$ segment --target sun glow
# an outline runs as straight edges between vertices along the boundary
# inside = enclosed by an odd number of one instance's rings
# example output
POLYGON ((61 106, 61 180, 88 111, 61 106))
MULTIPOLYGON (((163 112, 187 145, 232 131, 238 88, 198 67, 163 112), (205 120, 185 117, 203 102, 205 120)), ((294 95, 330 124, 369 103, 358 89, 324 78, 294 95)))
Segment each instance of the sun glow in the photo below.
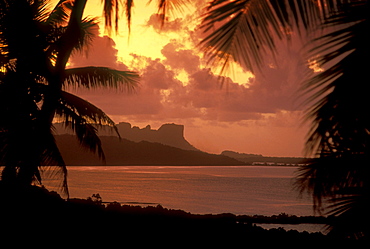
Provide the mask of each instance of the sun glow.
POLYGON ((313 70, 314 73, 319 73, 324 71, 325 70, 321 67, 320 66, 318 62, 316 62, 318 61, 314 59, 312 60, 308 60, 308 67, 312 70, 313 70))

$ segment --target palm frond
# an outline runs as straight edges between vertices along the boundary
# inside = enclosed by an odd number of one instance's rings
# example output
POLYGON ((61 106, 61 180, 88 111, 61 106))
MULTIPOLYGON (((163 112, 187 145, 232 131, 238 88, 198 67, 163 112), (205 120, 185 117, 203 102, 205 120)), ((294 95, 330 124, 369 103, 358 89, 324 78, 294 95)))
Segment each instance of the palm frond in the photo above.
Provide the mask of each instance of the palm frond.
POLYGON ((97 135, 98 131, 96 127, 90 123, 86 122, 86 120, 70 110, 60 110, 63 108, 60 108, 58 115, 64 119, 63 122, 66 128, 71 128, 75 133, 78 140, 83 148, 87 149, 91 152, 98 155, 99 158, 105 163, 105 156, 99 136, 97 135))
POLYGON ((210 62, 226 64, 234 60, 244 68, 252 70, 261 65, 262 61, 261 52, 265 51, 266 47, 272 52, 275 47, 275 43, 273 37, 277 36, 281 38, 281 32, 277 21, 274 14, 271 9, 267 1, 241 0, 237 0, 228 2, 224 1, 214 1, 209 4, 208 11, 204 17, 201 28, 207 33, 210 32, 200 44, 209 58, 210 62))
POLYGON ((101 126, 106 125, 112 127, 119 137, 119 134, 114 122, 100 109, 88 102, 72 94, 63 91, 61 94, 61 98, 59 104, 57 108, 56 113, 59 117, 61 117, 64 124, 67 128, 71 128, 75 133, 78 139, 82 146, 88 149, 93 153, 97 153, 100 158, 105 162, 105 158, 100 139, 97 134, 99 132, 95 126, 101 126))
POLYGON ((81 21, 80 26, 80 33, 79 31, 80 36, 78 40, 78 42, 74 48, 76 50, 82 51, 85 47, 85 49, 89 47, 92 41, 97 34, 98 25, 97 24, 97 18, 93 18, 87 17, 81 21))
MULTIPOLYGON (((309 120, 313 120, 313 125, 308 140, 307 147, 309 151, 314 152, 320 142, 321 139, 329 134, 340 133, 342 137, 346 133, 354 138, 359 138, 355 134, 360 132, 364 137, 368 136, 367 132, 370 127, 366 114, 370 106, 370 102, 366 95, 370 88, 364 81, 367 77, 367 67, 362 61, 369 56, 369 52, 368 45, 370 41, 369 37, 364 30, 370 30, 369 21, 365 19, 369 14, 369 4, 363 1, 361 6, 358 2, 349 8, 352 11, 338 14, 327 20, 326 25, 337 29, 332 32, 317 39, 321 44, 311 51, 312 54, 321 54, 316 60, 322 66, 328 65, 330 67, 305 83, 304 92, 308 95, 307 102, 313 105, 307 112, 307 116, 309 120), (348 134, 350 130, 354 134, 348 134)), ((341 144, 348 147, 348 144, 341 144)))
POLYGON ((72 16, 72 12, 75 8, 73 2, 66 0, 60 0, 53 10, 49 14, 45 24, 48 25, 47 35, 49 48, 48 49, 50 55, 52 52, 57 53, 58 49, 57 45, 62 46, 67 42, 60 38, 64 37, 68 29, 74 29, 74 34, 73 36, 75 44, 70 43, 73 47, 74 50, 81 50, 88 47, 94 37, 97 33, 98 25, 98 18, 86 17, 82 19, 74 18, 74 22, 69 22, 72 16))
POLYGON ((224 68, 232 61, 236 62, 244 68, 252 71, 259 68, 263 63, 263 57, 266 53, 275 54, 275 40, 284 38, 289 39, 292 30, 299 30, 302 25, 307 29, 311 29, 317 22, 317 17, 319 14, 317 6, 311 1, 298 0, 294 1, 281 1, 275 0, 271 1, 259 0, 239 0, 231 1, 215 0, 210 3, 204 16, 201 27, 207 36, 200 44, 211 62, 217 64, 222 63, 224 68))
POLYGON ((65 70, 65 85, 89 88, 87 89, 100 87, 107 88, 112 88, 121 90, 125 90, 129 92, 133 91, 138 85, 139 76, 136 72, 126 71, 121 71, 112 69, 105 67, 85 67, 81 68, 77 68, 69 69, 65 70))
POLYGON ((62 26, 68 23, 70 12, 71 14, 72 6, 69 0, 59 0, 59 1, 49 15, 48 19, 46 21, 47 23, 52 25, 53 26, 62 26))
POLYGON ((297 183, 301 190, 311 192, 314 199, 314 206, 315 210, 321 210, 323 200, 333 203, 325 207, 329 214, 337 216, 336 220, 331 226, 331 233, 337 236, 358 238, 369 232, 368 225, 364 220, 368 220, 369 189, 368 184, 370 173, 368 167, 370 160, 370 120, 367 113, 370 108, 370 101, 367 94, 370 90, 368 80, 366 60, 370 55, 368 47, 370 40, 368 34, 369 27, 370 5, 368 1, 324 1, 331 4, 325 6, 322 14, 324 17, 322 27, 330 31, 313 41, 314 47, 309 53, 308 57, 315 58, 316 62, 326 69, 307 81, 303 87, 304 93, 307 97, 306 103, 310 106, 306 113, 307 121, 310 121, 312 125, 307 137, 306 146, 307 154, 317 156, 311 164, 300 168, 300 174, 297 178, 297 183))
POLYGON ((4 51, 8 58, 17 62, 17 70, 27 70, 33 72, 37 71, 36 67, 39 67, 39 61, 45 60, 43 50, 45 45, 42 32, 39 29, 39 19, 44 15, 39 12, 43 7, 39 5, 40 1, 34 2, 34 5, 30 5, 30 3, 26 1, 12 1, 10 2, 2 3, 0 6, 2 13, 0 20, 2 50, 4 51))
MULTIPOLYGON (((157 5, 158 9, 157 13, 161 19, 162 25, 163 25, 165 21, 169 14, 171 15, 175 15, 178 12, 183 12, 184 8, 187 6, 190 1, 191 0, 157 0, 157 5)), ((149 4, 154 0, 151 0, 147 3, 149 4)))
MULTIPOLYGON (((126 0, 125 6, 125 10, 127 21, 128 31, 129 29, 129 35, 131 31, 131 16, 132 8, 134 5, 134 4, 133 0, 126 0)), ((116 26, 118 26, 118 23, 116 23, 116 26)), ((118 11, 117 9, 116 11, 118 11)))
POLYGON ((102 126, 102 125, 106 125, 112 127, 117 131, 115 125, 114 121, 110 119, 108 115, 105 114, 102 110, 85 100, 72 94, 62 91, 61 94, 60 104, 65 107, 60 111, 66 110, 70 110, 78 116, 82 118, 85 122, 102 126))
POLYGON ((367 188, 361 187, 363 188, 357 188, 349 189, 348 191, 350 194, 334 198, 331 201, 333 204, 328 207, 331 211, 330 214, 338 217, 329 225, 331 228, 330 234, 339 237, 352 237, 358 239, 369 236, 368 220, 370 218, 368 213, 369 205, 369 193, 367 188))
POLYGON ((22 185, 26 183, 31 184, 42 185, 43 183, 42 179, 47 178, 57 180, 62 179, 58 185, 63 193, 68 197, 67 174, 66 166, 53 137, 49 127, 39 126, 36 120, 34 122, 30 122, 25 128, 24 123, 17 125, 13 125, 6 130, 2 130, 0 137, 0 164, 5 166, 2 175, 2 180, 8 182, 15 183, 20 182, 22 185))
MULTIPOLYGON (((351 210, 360 203, 359 199, 363 198, 363 194, 359 195, 352 194, 352 195, 337 197, 339 198, 334 198, 330 201, 334 204, 332 204, 328 207, 330 210, 329 214, 337 216, 338 215, 344 215, 349 212, 354 210, 351 210)), ((350 191, 353 192, 353 190, 350 191)))
POLYGON ((364 186, 364 180, 368 175, 367 165, 368 159, 362 154, 357 154, 349 152, 339 151, 335 153, 332 152, 322 153, 320 158, 316 158, 308 165, 300 167, 297 175, 296 186, 301 192, 308 191, 311 193, 314 198, 314 209, 321 211, 322 199, 327 198, 336 197, 340 195, 345 195, 354 194, 348 191, 351 190, 360 188, 364 186))
MULTIPOLYGON (((68 25, 67 23, 66 29, 58 41, 58 45, 54 53, 58 55, 55 64, 55 70, 60 73, 64 70, 72 52, 77 48, 81 48, 81 44, 83 44, 83 39, 85 36, 85 34, 81 24, 83 19, 83 15, 87 0, 75 0, 73 3, 72 10, 69 16, 68 25)), ((63 82, 54 82, 59 84, 63 82)))
POLYGON ((317 29, 324 19, 323 13, 324 9, 319 6, 331 4, 332 0, 315 0, 311 1, 303 0, 271 0, 270 3, 277 18, 281 24, 283 29, 288 32, 295 31, 302 35, 302 31, 306 32, 307 31, 309 32, 317 29))
MULTIPOLYGON (((112 29, 113 27, 117 33, 118 31, 118 26, 119 16, 120 18, 119 12, 121 1, 119 0, 102 0, 103 4, 103 16, 105 20, 105 27, 109 34, 110 34, 112 29)), ((133 6, 132 1, 127 1, 126 6, 126 13, 128 13, 127 17, 130 22, 131 20, 131 7, 133 6)))
POLYGON ((39 152, 40 161, 39 172, 40 170, 40 178, 39 182, 41 183, 41 178, 54 179, 61 179, 61 183, 57 184, 60 186, 58 186, 67 197, 69 197, 69 194, 67 180, 67 168, 64 161, 62 156, 56 144, 55 139, 51 132, 45 133, 44 138, 41 144, 44 148, 40 154, 39 152))
POLYGON ((33 10, 34 16, 34 20, 36 20, 38 22, 43 22, 48 19, 49 13, 47 6, 48 5, 48 1, 46 0, 39 0, 37 1, 32 1, 30 5, 33 10))

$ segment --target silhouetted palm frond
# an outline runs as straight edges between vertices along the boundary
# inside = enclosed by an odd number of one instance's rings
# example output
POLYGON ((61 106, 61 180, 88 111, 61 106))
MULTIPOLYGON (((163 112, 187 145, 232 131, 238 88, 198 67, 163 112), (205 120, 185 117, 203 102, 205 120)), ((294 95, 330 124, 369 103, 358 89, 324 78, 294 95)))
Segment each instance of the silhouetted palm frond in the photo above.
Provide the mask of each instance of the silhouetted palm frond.
MULTIPOLYGON (((345 195, 358 194, 356 193, 351 193, 350 190, 361 188, 365 188, 365 178, 369 175, 369 170, 367 169, 368 159, 362 154, 355 155, 349 152, 339 151, 335 153, 329 151, 326 155, 322 154, 320 158, 315 158, 308 166, 300 167, 297 177, 297 187, 302 192, 307 190, 311 192, 314 199, 314 206, 316 210, 320 211, 322 207, 322 201, 333 198, 336 199, 341 195, 345 195)), ((326 208, 330 210, 330 206, 326 208)))
POLYGON ((369 203, 369 189, 364 187, 360 187, 356 188, 348 189, 347 193, 341 193, 338 198, 333 198, 329 201, 334 203, 327 208, 331 210, 330 214, 338 217, 332 224, 329 224, 331 228, 330 234, 335 235, 341 237, 354 237, 360 239, 368 236, 369 230, 368 225, 368 221, 370 218, 368 211, 369 203))
POLYGON ((320 209, 321 199, 328 200, 334 204, 327 207, 330 213, 339 217, 339 222, 335 223, 331 232, 348 236, 360 237, 370 232, 363 220, 367 215, 369 189, 368 185, 370 176, 368 166, 370 162, 370 133, 370 120, 368 112, 370 108, 370 101, 368 95, 370 88, 368 81, 367 66, 364 62, 370 55, 368 46, 370 39, 368 34, 370 10, 368 1, 356 1, 340 4, 325 20, 323 27, 330 31, 314 41, 316 45, 310 55, 314 57, 319 65, 326 69, 309 80, 304 87, 306 93, 310 96, 307 101, 311 106, 307 112, 307 119, 313 123, 306 144, 307 151, 318 156, 314 163, 302 168, 300 182, 303 188, 313 191, 314 199, 320 209))
MULTIPOLYGON (((56 144, 55 138, 49 130, 42 136, 45 140, 40 141, 40 147, 43 146, 44 150, 40 154, 40 164, 38 168, 40 177, 39 182, 42 185, 42 178, 51 179, 60 179, 60 183, 58 184, 63 194, 64 194, 69 198, 69 194, 67 180, 67 168, 62 156, 56 144)), ((41 139, 39 135, 37 139, 41 139)))
POLYGON ((97 23, 97 18, 92 18, 86 17, 81 21, 80 26, 80 30, 79 32, 80 36, 77 44, 74 48, 75 50, 79 50, 80 51, 85 48, 86 49, 91 43, 93 39, 97 33, 98 26, 97 23))
POLYGON ((2 182, 12 185, 17 184, 24 186, 32 184, 42 184, 42 176, 62 176, 61 188, 68 196, 66 167, 54 140, 51 129, 54 116, 58 115, 66 121, 66 125, 74 130, 80 143, 104 159, 104 155, 97 132, 97 126, 108 125, 117 131, 112 120, 101 110, 95 106, 73 95, 62 91, 63 85, 74 85, 88 88, 99 87, 110 87, 131 90, 136 86, 138 75, 132 72, 125 72, 103 68, 83 68, 75 69, 65 72, 67 62, 72 52, 85 49, 96 34, 97 22, 95 18, 83 18, 86 0, 64 0, 54 3, 48 0, 20 0, 16 1, 0 1, 0 61, 1 65, 0 84, 0 143, 0 163, 5 166, 2 172, 2 182), (56 4, 54 9, 49 9, 50 4, 56 4))
POLYGON ((119 135, 118 131, 113 120, 110 119, 103 111, 92 104, 72 94, 66 92, 62 92, 58 107, 57 106, 56 114, 61 117, 64 124, 67 128, 71 128, 75 133, 79 141, 83 147, 87 148, 94 153, 97 153, 100 158, 104 161, 105 159, 104 153, 101 144, 101 142, 97 134, 98 133, 97 126, 104 126, 102 125, 110 126, 119 135))
POLYGON ((72 7, 71 2, 68 0, 59 0, 59 1, 49 15, 48 19, 45 21, 52 26, 63 26, 68 23, 69 15, 71 11, 72 7))
MULTIPOLYGON (((126 1, 118 0, 102 0, 103 4, 103 16, 105 20, 105 27, 109 35, 113 28, 117 33, 119 28, 120 10, 123 7, 125 11, 126 18, 129 34, 131 29, 132 9, 134 6, 134 0, 124 0, 126 1)), ((163 24, 169 12, 182 11, 183 7, 187 5, 190 0, 157 0, 158 12, 162 19, 163 24)), ((148 4, 152 2, 152 0, 148 0, 148 4)))
MULTIPOLYGON (((105 20, 105 27, 108 31, 109 34, 110 33, 113 26, 116 32, 118 31, 119 11, 120 7, 119 6, 121 1, 117 0, 103 0, 103 16, 105 20), (114 25, 113 23, 114 20, 114 25)), ((130 10, 129 14, 131 11, 132 1, 129 1, 131 4, 127 4, 127 6, 130 6, 130 10)), ((130 15, 130 19, 131 21, 131 17, 130 15)))
MULTIPOLYGON (((356 169, 356 160, 361 156, 365 160, 369 160, 369 151, 370 139, 369 135, 370 123, 368 116, 368 111, 370 107, 370 101, 367 95, 370 89, 366 81, 368 77, 366 63, 362 63, 369 55, 368 45, 370 40, 366 30, 370 30, 368 18, 370 13, 368 1, 359 1, 346 7, 346 11, 341 11, 334 15, 325 22, 325 26, 332 27, 333 31, 317 39, 320 43, 311 51, 315 54, 320 54, 316 58, 317 62, 324 67, 329 67, 307 82, 305 89, 310 95, 308 101, 313 106, 307 111, 308 118, 313 123, 307 142, 307 149, 311 152, 317 152, 320 157, 317 162, 324 168, 324 164, 330 164, 334 167, 338 158, 348 158, 345 168, 350 172, 352 168, 356 169)), ((346 178, 337 180, 344 183, 346 178)), ((328 175, 327 181, 334 177, 328 175)), ((307 178, 312 177, 307 173, 307 178)), ((320 180, 325 181, 325 177, 320 180)), ((346 180, 352 182, 350 178, 346 180)), ((364 178, 359 175, 360 179, 364 178)))
POLYGON ((261 66, 263 62, 263 56, 267 53, 275 54, 275 39, 289 38, 292 30, 298 30, 299 25, 303 25, 308 29, 312 27, 313 23, 317 23, 316 18, 318 14, 317 7, 312 1, 286 1, 244 0, 228 1, 218 0, 210 2, 207 13, 203 16, 202 28, 207 36, 202 40, 201 45, 210 61, 217 64, 223 63, 225 68, 232 61, 236 62, 246 69, 252 71, 261 66))
POLYGON ((112 127, 116 127, 114 121, 110 119, 108 115, 106 114, 100 109, 87 101, 72 94, 64 91, 62 91, 60 101, 61 105, 71 110, 79 116, 87 121, 87 122, 92 123, 99 125, 107 125, 112 127))
MULTIPOLYGON (((320 30, 321 36, 312 41, 312 49, 308 55, 308 59, 314 59, 317 64, 325 70, 316 74, 303 86, 307 99, 306 103, 310 106, 306 112, 307 118, 312 124, 306 143, 307 153, 316 157, 310 165, 301 168, 297 182, 302 191, 307 190, 313 194, 315 207, 320 211, 322 200, 331 200, 334 204, 326 208, 332 209, 333 214, 352 219, 351 224, 361 223, 362 216, 368 216, 364 208, 358 209, 360 202, 368 208, 368 202, 359 200, 368 200, 370 174, 368 168, 370 161, 370 122, 369 113, 370 105, 367 63, 369 57, 370 31, 368 19, 370 15, 368 0, 345 1, 339 0, 265 0, 237 0, 233 1, 213 0, 203 20, 203 28, 207 35, 202 44, 211 60, 217 63, 235 61, 246 69, 253 70, 263 63, 263 52, 275 53, 274 40, 284 38, 289 40, 291 31, 300 33, 312 30, 320 30)), ((346 222, 345 218, 341 219, 342 224, 346 222)))
POLYGON ((78 68, 68 69, 65 70, 65 85, 78 87, 93 88, 101 87, 106 88, 110 88, 124 90, 131 92, 137 87, 139 79, 139 75, 135 72, 129 71, 121 71, 112 69, 105 67, 94 67, 89 67, 78 68))
MULTIPOLYGON (((163 25, 169 13, 171 14, 175 14, 177 12, 182 12, 183 10, 187 5, 190 1, 191 0, 157 0, 157 5, 158 9, 157 13, 158 13, 161 19, 163 25)), ((154 0, 149 0, 149 4, 150 3, 154 0)))

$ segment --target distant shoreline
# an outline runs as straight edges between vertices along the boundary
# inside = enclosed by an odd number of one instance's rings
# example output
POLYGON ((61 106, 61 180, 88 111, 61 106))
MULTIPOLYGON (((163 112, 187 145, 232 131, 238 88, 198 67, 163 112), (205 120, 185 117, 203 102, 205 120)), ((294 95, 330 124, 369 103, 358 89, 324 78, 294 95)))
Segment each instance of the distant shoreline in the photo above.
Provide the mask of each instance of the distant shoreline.
POLYGON ((120 140, 115 137, 104 136, 100 137, 105 157, 105 163, 100 160, 97 156, 93 155, 81 147, 73 135, 57 135, 56 140, 61 153, 67 165, 86 166, 199 166, 197 165, 207 166, 301 166, 309 163, 311 159, 307 158, 285 157, 267 157, 260 155, 240 153, 229 151, 224 151, 220 154, 212 154, 197 150, 187 150, 158 143, 145 141, 135 142, 125 139, 120 140))
POLYGON ((279 167, 283 168, 288 167, 294 168, 302 166, 300 165, 259 165, 255 164, 255 165, 250 164, 247 164, 243 165, 67 165, 67 167, 137 167, 135 166, 139 167, 143 166, 148 167, 274 167, 279 168, 279 167))
POLYGON ((14 219, 4 219, 1 231, 4 239, 3 244, 12 243, 20 238, 36 238, 42 234, 40 242, 48 246, 57 241, 61 247, 81 243, 85 248, 103 241, 105 245, 119 245, 123 242, 129 245, 140 243, 140 246, 170 248, 179 246, 206 248, 214 247, 237 248, 255 244, 265 248, 271 247, 273 242, 274 247, 300 244, 313 247, 319 245, 326 247, 341 245, 360 246, 362 241, 325 235, 320 232, 312 232, 292 230, 287 230, 282 227, 266 229, 261 227, 261 223, 290 224, 306 223, 325 224, 330 221, 331 217, 300 217, 283 214, 272 216, 237 216, 230 213, 197 215, 185 211, 166 208, 160 205, 143 207, 138 206, 122 205, 116 202, 102 203, 100 196, 93 196, 87 199, 71 199, 65 200, 55 193, 38 187, 31 187, 26 192, 16 189, 2 189, 7 205, 1 205, 1 211, 14 219), (33 229, 29 226, 35 221, 36 216, 38 222, 42 225, 40 229, 33 229), (66 234, 65 239, 60 240, 60 234, 66 234))

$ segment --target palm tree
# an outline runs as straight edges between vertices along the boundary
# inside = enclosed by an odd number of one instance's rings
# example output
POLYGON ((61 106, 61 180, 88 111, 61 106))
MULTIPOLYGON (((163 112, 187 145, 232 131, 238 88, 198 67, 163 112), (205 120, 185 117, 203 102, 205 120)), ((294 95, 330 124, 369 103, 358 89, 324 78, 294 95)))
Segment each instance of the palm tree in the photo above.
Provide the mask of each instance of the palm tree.
MULTIPOLYGON (((55 117, 64 122, 65 126, 71 128, 75 133, 81 145, 98 154, 100 158, 104 160, 104 154, 97 132, 97 126, 107 125, 113 128, 119 135, 114 123, 102 110, 90 103, 64 90, 71 85, 90 89, 102 87, 124 89, 128 91, 134 90, 138 82, 138 74, 130 71, 121 71, 103 67, 90 67, 67 69, 66 65, 72 53, 84 49, 94 37, 94 31, 97 27, 97 18, 82 18, 87 0, 59 0, 51 10, 52 0, 22 0, 12 1, 0 0, 0 100, 0 159, 1 165, 5 166, 1 174, 1 182, 6 184, 26 186, 33 184, 42 184, 41 173, 49 172, 53 176, 62 176, 62 189, 68 197, 66 166, 54 140, 52 123, 55 117)), ((131 10, 133 6, 133 0, 103 0, 103 14, 106 30, 110 34, 112 30, 118 31, 118 22, 120 18, 120 9, 124 7, 129 30, 131 21, 131 10)), ((164 22, 166 14, 177 9, 181 10, 188 0, 157 0, 158 10, 162 17, 164 22)))
MULTIPOLYGON (((32 183, 42 184, 41 173, 48 169, 52 169, 51 174, 62 175, 62 189, 68 196, 66 166, 54 140, 52 122, 56 116, 64 122, 65 126, 73 129, 81 145, 96 153, 104 160, 104 155, 100 140, 97 134, 97 125, 107 125, 115 129, 115 124, 102 110, 90 103, 66 91, 67 86, 72 85, 79 87, 90 88, 103 87, 124 88, 129 91, 133 90, 138 82, 138 74, 130 71, 120 71, 103 67, 91 67, 67 69, 66 66, 71 53, 83 49, 94 36, 93 29, 98 25, 95 18, 82 18, 86 0, 78 0, 72 1, 60 0, 52 11, 48 9, 49 0, 20 0, 18 1, 0 1, 0 39, 1 49, 0 60, 1 66, 0 89, 0 158, 1 164, 5 166, 2 172, 2 183, 20 186, 28 186, 32 183)), ((106 16, 110 12, 105 8, 106 16)), ((112 25, 108 22, 108 28, 112 25)))
POLYGON ((231 1, 215 0, 210 2, 203 20, 202 27, 208 36, 201 43, 211 62, 224 64, 224 68, 233 61, 250 70, 258 70, 263 63, 263 56, 267 53, 275 53, 275 44, 278 39, 290 40, 292 32, 307 35, 320 32, 320 36, 309 41, 315 46, 308 52, 308 58, 315 58, 317 63, 326 69, 322 72, 313 76, 303 84, 303 90, 309 107, 306 112, 307 119, 312 125, 306 144, 307 154, 316 156, 313 163, 300 169, 297 182, 302 191, 307 190, 313 194, 314 208, 319 211, 324 208, 323 200, 333 203, 326 207, 330 214, 340 216, 332 231, 347 236, 361 237, 368 234, 369 181, 369 167, 370 119, 368 113, 370 106, 368 95, 370 89, 366 67, 369 56, 369 2, 365 0, 346 1, 342 0, 238 0, 231 1))

